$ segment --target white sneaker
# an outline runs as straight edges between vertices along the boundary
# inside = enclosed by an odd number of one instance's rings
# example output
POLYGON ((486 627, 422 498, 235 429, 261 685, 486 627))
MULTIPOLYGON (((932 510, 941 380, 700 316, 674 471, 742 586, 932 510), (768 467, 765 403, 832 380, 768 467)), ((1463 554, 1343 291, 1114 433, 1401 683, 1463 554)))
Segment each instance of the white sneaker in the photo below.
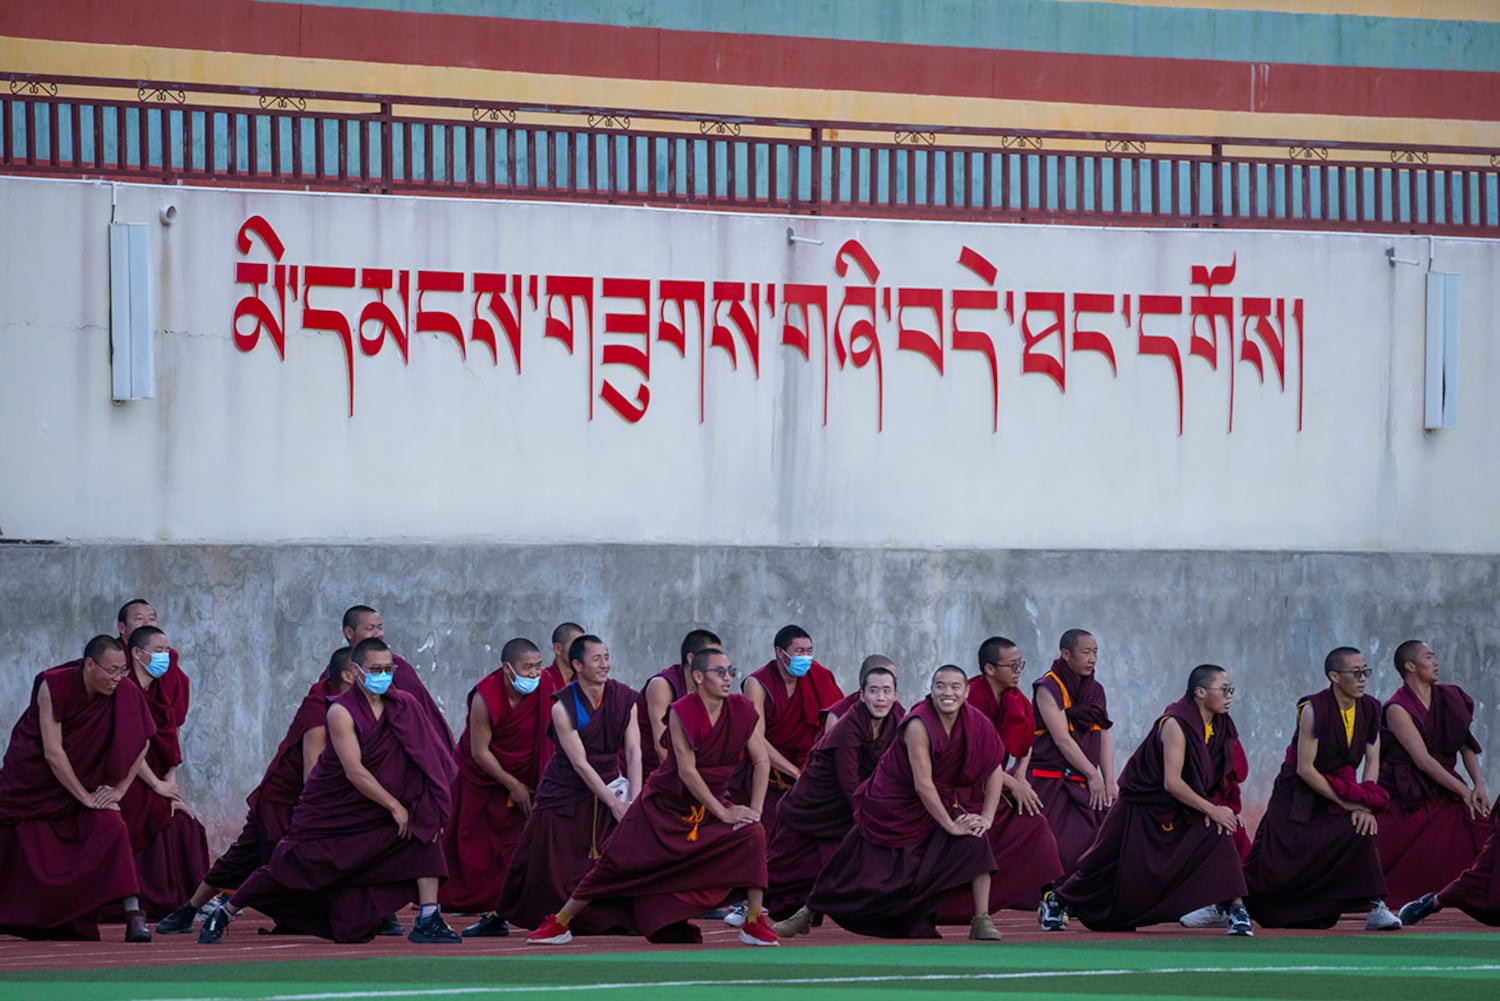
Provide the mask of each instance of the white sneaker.
POLYGON ((741 928, 746 924, 748 913, 748 903, 743 901, 728 909, 723 919, 724 923, 730 927, 741 928))
POLYGON ((1402 926, 1401 920, 1393 913, 1389 909, 1383 901, 1377 901, 1371 907, 1367 918, 1366 931, 1382 931, 1399 930, 1402 926))
POLYGON ((1227 911, 1218 904, 1210 904, 1194 910, 1180 917, 1179 924, 1186 928, 1227 928, 1230 923, 1230 917, 1227 911))

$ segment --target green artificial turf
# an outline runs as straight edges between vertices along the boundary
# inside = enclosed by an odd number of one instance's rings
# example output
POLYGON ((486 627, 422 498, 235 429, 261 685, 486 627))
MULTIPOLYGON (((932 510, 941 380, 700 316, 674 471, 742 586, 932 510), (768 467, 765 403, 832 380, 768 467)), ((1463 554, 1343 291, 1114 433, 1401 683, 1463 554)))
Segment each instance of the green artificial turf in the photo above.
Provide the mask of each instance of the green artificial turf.
POLYGON ((749 950, 742 947, 605 954, 458 955, 144 967, 0 974, 0 996, 10 1001, 122 1001, 201 998, 344 1001, 411 998, 511 999, 589 997, 591 1001, 681 1001, 710 998, 890 999, 933 997, 947 1001, 1003 995, 1052 999, 1156 998, 1405 1001, 1500 998, 1500 938, 1489 933, 1285 938, 1009 944, 882 944, 749 950))

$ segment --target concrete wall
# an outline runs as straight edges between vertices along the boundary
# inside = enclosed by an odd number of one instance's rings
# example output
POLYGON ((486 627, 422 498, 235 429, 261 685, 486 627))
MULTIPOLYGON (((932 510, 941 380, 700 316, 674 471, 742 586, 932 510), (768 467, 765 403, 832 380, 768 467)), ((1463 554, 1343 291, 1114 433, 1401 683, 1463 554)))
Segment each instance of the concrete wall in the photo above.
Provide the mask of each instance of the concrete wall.
MULTIPOLYGON (((1368 690, 1384 699, 1396 685, 1389 659, 1395 644, 1411 636, 1426 637, 1440 654, 1445 679, 1464 685, 1478 701, 1477 737, 1489 747, 1500 734, 1500 560, 1494 556, 1232 552, 929 550, 772 547, 473 544, 412 545, 0 545, 0 718, 6 726, 22 712, 33 672, 76 656, 90 634, 113 631, 117 605, 138 594, 151 599, 193 682, 194 705, 184 730, 184 788, 210 827, 213 849, 222 851, 243 820, 243 796, 254 786, 301 696, 339 641, 338 618, 347 605, 365 601, 380 609, 393 647, 414 663, 457 730, 467 689, 497 663, 499 646, 516 634, 544 643, 557 620, 574 618, 609 641, 617 677, 635 686, 674 659, 685 630, 703 624, 720 632, 742 672, 766 662, 775 628, 796 621, 813 633, 816 654, 848 689, 863 655, 883 651, 899 661, 903 698, 915 700, 933 667, 949 660, 971 670, 979 641, 997 631, 1021 643, 1030 680, 1044 671, 1061 630, 1083 624, 1101 639, 1100 678, 1109 688, 1121 764, 1165 703, 1179 696, 1189 667, 1206 660, 1227 666, 1238 689, 1233 710, 1252 762, 1246 815, 1258 817, 1288 739, 1295 697, 1321 687, 1320 660, 1336 644, 1360 645, 1376 670, 1368 690)), ((1490 789, 1500 790, 1494 751, 1486 756, 1490 789)))

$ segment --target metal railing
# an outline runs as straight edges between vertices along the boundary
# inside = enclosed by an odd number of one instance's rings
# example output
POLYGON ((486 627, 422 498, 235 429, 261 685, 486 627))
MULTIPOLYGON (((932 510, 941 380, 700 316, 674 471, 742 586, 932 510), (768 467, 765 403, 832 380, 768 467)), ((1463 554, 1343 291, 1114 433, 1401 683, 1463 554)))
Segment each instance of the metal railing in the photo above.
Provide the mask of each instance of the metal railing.
POLYGON ((676 113, 17 74, 0 95, 0 172, 305 189, 507 197, 853 216, 1191 227, 1288 228, 1500 236, 1500 150, 1468 147, 1392 145, 1221 137, 1087 133, 755 118, 713 119, 676 113))

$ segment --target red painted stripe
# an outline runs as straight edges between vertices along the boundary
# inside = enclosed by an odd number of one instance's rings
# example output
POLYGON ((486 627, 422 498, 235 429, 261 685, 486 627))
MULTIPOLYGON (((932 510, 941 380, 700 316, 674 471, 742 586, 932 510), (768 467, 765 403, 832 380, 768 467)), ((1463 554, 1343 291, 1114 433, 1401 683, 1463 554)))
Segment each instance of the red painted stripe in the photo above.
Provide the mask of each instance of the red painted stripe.
POLYGON ((1500 74, 1079 55, 691 32, 225 0, 207 6, 185 0, 52 0, 0 5, 0 36, 400 64, 463 67, 557 75, 1016 100, 1219 111, 1500 121, 1500 74))

